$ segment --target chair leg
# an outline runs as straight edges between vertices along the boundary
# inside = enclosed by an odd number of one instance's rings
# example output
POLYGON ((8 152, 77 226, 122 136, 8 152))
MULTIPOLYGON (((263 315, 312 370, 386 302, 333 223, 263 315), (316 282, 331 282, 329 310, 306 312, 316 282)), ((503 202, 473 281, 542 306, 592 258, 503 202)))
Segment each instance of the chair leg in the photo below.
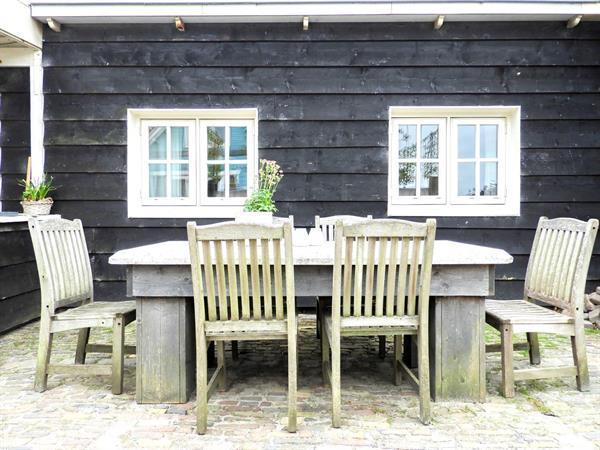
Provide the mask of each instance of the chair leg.
POLYGON ((419 334, 417 343, 418 347, 417 351, 418 355, 418 367, 419 389, 420 411, 420 419, 423 424, 428 425, 431 420, 431 408, 430 385, 429 354, 429 346, 427 333, 427 329, 419 329, 419 334))
POLYGON ((53 335, 50 331, 50 320, 42 318, 40 323, 39 342, 37 360, 36 370, 34 382, 34 390, 37 392, 43 392, 47 389, 48 366, 50 359, 53 335))
POLYGON ((332 426, 338 429, 341 425, 341 347, 341 339, 339 335, 333 335, 331 345, 331 376, 332 398, 332 426))
POLYGON ((379 337, 379 349, 378 354, 380 359, 385 359, 386 351, 386 336, 384 335, 380 336, 379 337))
POLYGON ((221 374, 219 375, 218 384, 219 389, 223 391, 227 389, 227 375, 225 357, 225 345, 224 341, 215 341, 217 356, 217 370, 221 369, 221 374))
POLYGON ((232 360, 237 361, 239 358, 239 352, 238 345, 238 341, 231 341, 232 360))
POLYGON ((319 340, 321 337, 321 302, 317 296, 316 301, 316 336, 319 340))
POLYGON ((326 333, 322 329, 321 336, 321 348, 322 370, 322 374, 324 383, 327 383, 328 377, 326 373, 329 369, 330 357, 330 344, 326 333))
POLYGON ((577 369, 576 384, 577 382, 577 389, 583 392, 590 390, 589 374, 588 367, 583 326, 579 327, 576 327, 575 336, 571 337, 572 348, 574 361, 577 369))
POLYGON ((123 317, 118 317, 113 320, 112 364, 112 393, 116 395, 121 394, 123 389, 123 377, 124 355, 124 332, 123 317))
POLYGON ((196 388, 197 404, 197 434, 206 434, 208 407, 207 409, 208 394, 207 390, 208 386, 208 353, 206 337, 203 335, 197 337, 197 360, 196 388))
POLYGON ((396 335, 392 338, 394 338, 394 358, 393 362, 394 372, 394 384, 397 386, 401 385, 402 381, 402 373, 400 369, 400 361, 402 361, 403 351, 402 343, 403 335, 396 335))
POLYGON ((75 364, 84 364, 86 357, 86 349, 89 339, 90 332, 90 328, 84 328, 79 330, 78 337, 76 352, 75 357, 75 364))
POLYGON ((288 332, 288 428, 287 426, 288 432, 296 432, 297 428, 297 338, 295 329, 288 332))
POLYGON ((539 365, 541 362, 540 351, 539 347, 538 334, 536 333, 526 333, 529 346, 529 356, 531 365, 539 365))
POLYGON ((514 397, 515 393, 514 384, 513 351, 513 336, 512 325, 503 325, 501 331, 501 344, 502 376, 502 396, 509 398, 514 397))

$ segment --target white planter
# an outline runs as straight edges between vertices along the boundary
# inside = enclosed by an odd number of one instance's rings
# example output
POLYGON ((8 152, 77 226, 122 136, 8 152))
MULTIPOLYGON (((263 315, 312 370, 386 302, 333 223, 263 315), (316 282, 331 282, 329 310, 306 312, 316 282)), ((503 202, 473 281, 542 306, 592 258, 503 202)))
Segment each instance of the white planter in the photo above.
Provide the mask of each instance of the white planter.
POLYGON ((235 222, 239 223, 243 223, 261 225, 269 225, 273 224, 273 212, 247 212, 245 211, 240 213, 236 217, 235 222))
POLYGON ((35 216, 48 215, 50 211, 53 204, 53 200, 51 198, 47 198, 42 200, 36 201, 20 201, 23 209, 23 214, 35 217, 35 216))

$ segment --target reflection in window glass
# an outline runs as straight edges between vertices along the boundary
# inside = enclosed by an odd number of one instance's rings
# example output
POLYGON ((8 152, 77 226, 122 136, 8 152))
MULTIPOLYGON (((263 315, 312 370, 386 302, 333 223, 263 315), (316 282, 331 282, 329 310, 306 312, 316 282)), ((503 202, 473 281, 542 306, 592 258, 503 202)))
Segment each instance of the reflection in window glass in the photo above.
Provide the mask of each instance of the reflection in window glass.
POLYGON ((420 151, 422 159, 435 159, 439 157, 439 144, 438 146, 439 136, 438 125, 421 125, 421 147, 420 151))
POLYGON ((171 159, 176 160, 188 160, 189 158, 188 128, 189 127, 171 127, 171 159))
POLYGON ((247 197, 247 164, 231 164, 229 174, 230 190, 230 197, 247 197))
POLYGON ((458 196, 474 196, 476 191, 475 182, 475 171, 476 167, 474 162, 459 162, 458 165, 458 196))
POLYGON ((480 158, 497 158, 498 125, 488 125, 480 125, 480 158))
POLYGON ((417 134, 417 125, 399 125, 399 158, 401 159, 416 158, 417 134))
POLYGON ((230 130, 229 159, 247 159, 247 127, 231 127, 230 130))
POLYGON ((416 196, 416 163, 399 163, 399 196, 416 196))
POLYGON ((421 167, 420 174, 421 172, 420 193, 422 195, 439 195, 439 163, 421 163, 421 167))
POLYGON ((220 160, 225 159, 225 127, 207 127, 208 153, 208 160, 220 160))
POLYGON ((171 197, 189 197, 189 164, 173 164, 171 167, 171 197))
POLYGON ((458 158, 475 158, 476 144, 475 138, 476 132, 476 125, 458 125, 458 158))
POLYGON ((154 198, 167 197, 167 164, 149 164, 149 196, 154 198))
POLYGON ((208 176, 207 185, 208 197, 225 197, 225 168, 224 164, 208 164, 208 176))
POLYGON ((480 168, 480 195, 485 196, 494 196, 498 195, 498 183, 497 174, 498 162, 482 162, 480 168))
POLYGON ((166 127, 160 126, 162 127, 149 127, 148 129, 149 137, 149 158, 152 160, 165 160, 167 157, 167 132, 166 127))

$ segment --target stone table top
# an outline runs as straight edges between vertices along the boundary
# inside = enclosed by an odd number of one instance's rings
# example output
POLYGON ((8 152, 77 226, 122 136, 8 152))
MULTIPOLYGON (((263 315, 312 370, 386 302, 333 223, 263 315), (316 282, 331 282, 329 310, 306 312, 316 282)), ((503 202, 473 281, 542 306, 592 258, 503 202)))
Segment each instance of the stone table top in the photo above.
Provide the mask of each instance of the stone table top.
MULTIPOLYGON (((433 265, 486 265, 509 264, 513 261, 512 255, 501 249, 445 240, 436 240, 434 246, 433 265)), ((190 265, 188 241, 167 241, 158 243, 121 250, 110 257, 109 263, 116 265, 190 265)), ((294 265, 313 265, 322 266, 333 265, 334 253, 334 242, 324 242, 318 245, 293 245, 294 265)))

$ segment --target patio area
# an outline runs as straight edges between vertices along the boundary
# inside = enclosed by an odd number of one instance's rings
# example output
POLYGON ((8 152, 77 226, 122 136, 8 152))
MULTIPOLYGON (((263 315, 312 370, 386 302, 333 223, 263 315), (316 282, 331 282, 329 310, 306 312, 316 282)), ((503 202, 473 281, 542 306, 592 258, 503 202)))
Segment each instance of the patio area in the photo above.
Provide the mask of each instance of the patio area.
MULTIPOLYGON (((35 322, 0 336, 0 448, 307 448, 324 447, 367 448, 451 448, 458 447, 515 448, 528 447, 551 448, 600 448, 600 330, 586 329, 591 391, 583 393, 576 390, 574 378, 539 380, 517 383, 515 399, 505 399, 499 395, 500 377, 500 354, 487 354, 487 403, 432 402, 432 425, 424 426, 418 420, 418 399, 416 391, 406 383, 399 387, 393 386, 390 357, 383 361, 377 355, 377 338, 347 338, 342 341, 342 429, 331 428, 331 389, 322 383, 318 342, 315 336, 314 315, 299 315, 298 432, 292 435, 286 431, 287 359, 285 345, 277 342, 241 342, 239 360, 233 361, 227 352, 230 386, 229 391, 216 393, 209 401, 208 432, 202 437, 195 433, 195 398, 181 405, 143 405, 135 403, 135 357, 127 357, 123 395, 111 395, 109 377, 67 377, 58 374, 49 378, 47 391, 40 394, 33 391, 39 322, 35 322)), ((548 339, 541 335, 542 365, 569 364, 572 357, 568 338, 557 336, 548 339)), ((56 335, 52 359, 56 362, 72 362, 76 341, 76 331, 56 335)), ((92 330, 91 342, 110 342, 110 335, 92 330)), ((515 368, 527 367, 528 359, 524 352, 516 352, 515 368)), ((127 329, 126 343, 135 343, 135 324, 127 329)), ((490 343, 498 341, 497 335, 488 326, 486 340, 490 343)), ((88 363, 98 362, 99 354, 89 354, 88 363)))

